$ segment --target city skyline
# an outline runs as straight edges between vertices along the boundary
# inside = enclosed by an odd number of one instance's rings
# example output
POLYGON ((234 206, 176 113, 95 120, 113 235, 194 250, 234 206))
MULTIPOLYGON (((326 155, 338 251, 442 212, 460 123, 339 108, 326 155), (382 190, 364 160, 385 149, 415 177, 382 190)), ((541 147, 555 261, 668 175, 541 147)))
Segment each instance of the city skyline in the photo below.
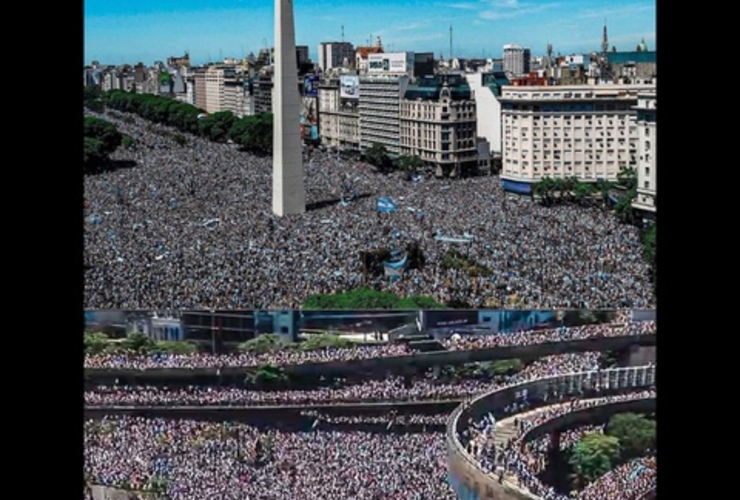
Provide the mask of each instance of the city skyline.
MULTIPOLYGON (((585 0, 548 1, 544 0, 473 0, 448 3, 411 0, 401 3, 389 0, 377 0, 371 4, 350 0, 339 2, 328 0, 295 0, 296 44, 308 46, 310 56, 316 63, 318 43, 329 41, 340 41, 344 25, 344 40, 357 45, 373 44, 379 35, 387 51, 433 52, 437 56, 449 57, 451 25, 453 29, 453 57, 501 57, 504 44, 512 43, 530 48, 533 55, 544 55, 548 43, 553 45, 553 54, 586 53, 600 49, 604 23, 608 23, 609 47, 615 46, 619 51, 631 51, 643 38, 650 50, 656 50, 656 4, 654 0, 607 0, 600 2, 585 0)), ((103 64, 150 63, 188 52, 195 65, 230 57, 241 57, 273 44, 273 0, 220 0, 208 2, 201 0, 160 0, 155 4, 138 0, 119 2, 89 0, 84 3, 84 65, 96 60, 103 64)))

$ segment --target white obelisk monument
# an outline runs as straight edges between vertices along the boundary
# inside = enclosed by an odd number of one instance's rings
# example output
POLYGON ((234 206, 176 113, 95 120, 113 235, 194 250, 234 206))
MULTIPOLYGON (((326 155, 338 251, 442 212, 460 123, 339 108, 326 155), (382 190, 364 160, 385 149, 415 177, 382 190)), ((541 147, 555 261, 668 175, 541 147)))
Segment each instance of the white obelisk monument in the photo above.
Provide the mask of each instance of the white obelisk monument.
POLYGON ((300 108, 298 85, 298 75, 293 6, 293 0, 275 0, 274 81, 272 105, 273 113, 273 183, 272 200, 273 212, 280 216, 305 212, 305 193, 299 118, 300 108))

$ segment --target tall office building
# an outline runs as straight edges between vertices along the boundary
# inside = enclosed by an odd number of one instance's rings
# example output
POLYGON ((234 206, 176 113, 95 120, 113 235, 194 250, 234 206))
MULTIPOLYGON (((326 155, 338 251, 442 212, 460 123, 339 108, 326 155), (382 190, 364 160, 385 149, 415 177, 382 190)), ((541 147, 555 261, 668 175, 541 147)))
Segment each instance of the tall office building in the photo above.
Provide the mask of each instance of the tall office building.
POLYGON ((645 213, 648 217, 657 211, 656 203, 657 187, 657 124, 656 120, 657 108, 656 92, 652 91, 638 94, 638 102, 634 109, 637 113, 636 123, 637 135, 637 163, 636 170, 638 183, 637 188, 637 197, 633 203, 633 207, 645 213))
POLYGON ((508 44, 503 46, 503 68, 506 73, 511 76, 516 77, 528 74, 530 71, 530 66, 531 52, 529 48, 524 48, 514 44, 508 44))
POLYGON ((641 85, 576 85, 578 86, 503 87, 500 100, 502 105, 503 153, 501 178, 504 189, 527 193, 531 192, 531 185, 545 177, 558 178, 575 177, 581 181, 616 180, 619 170, 637 166, 636 106, 639 92, 653 90, 655 86, 641 85))
POLYGON ((324 42, 319 44, 318 51, 318 63, 322 73, 334 68, 341 68, 345 59, 347 60, 350 66, 354 66, 355 51, 352 44, 348 42, 324 42))
POLYGON ((383 74, 368 74, 359 77, 359 107, 360 147, 363 152, 376 143, 383 145, 391 156, 396 156, 400 155, 399 124, 399 110, 401 97, 405 94, 409 81, 409 77, 405 75, 383 74))
POLYGON ((305 212, 305 197, 304 174, 302 162, 302 148, 300 134, 300 105, 296 71, 297 63, 293 6, 293 0, 275 0, 275 51, 273 107, 273 176, 272 205, 274 214, 280 216, 305 212))
POLYGON ((319 85, 318 94, 320 132, 322 143, 330 148, 347 151, 360 151, 360 139, 358 97, 358 77, 354 75, 341 75, 340 77, 325 81, 319 85))

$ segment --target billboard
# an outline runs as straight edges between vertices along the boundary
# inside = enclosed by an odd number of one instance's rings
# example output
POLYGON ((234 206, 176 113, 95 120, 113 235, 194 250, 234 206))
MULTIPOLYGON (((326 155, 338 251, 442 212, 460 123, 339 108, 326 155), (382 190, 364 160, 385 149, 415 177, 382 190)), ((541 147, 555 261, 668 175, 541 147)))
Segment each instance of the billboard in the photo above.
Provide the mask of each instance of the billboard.
POLYGON ((474 325, 478 324, 479 316, 477 310, 429 310, 424 312, 424 327, 428 329, 444 327, 450 327, 466 325, 474 325))
POLYGON ((342 75, 340 78, 340 98, 345 99, 359 99, 359 77, 356 75, 342 75))
POLYGON ((305 75, 303 83, 303 97, 312 97, 314 98, 318 96, 318 86, 320 83, 320 77, 317 75, 305 75))
POLYGON ((401 73, 409 71, 409 53, 405 52, 398 53, 376 53, 368 54, 368 73, 372 74, 385 73, 401 73))

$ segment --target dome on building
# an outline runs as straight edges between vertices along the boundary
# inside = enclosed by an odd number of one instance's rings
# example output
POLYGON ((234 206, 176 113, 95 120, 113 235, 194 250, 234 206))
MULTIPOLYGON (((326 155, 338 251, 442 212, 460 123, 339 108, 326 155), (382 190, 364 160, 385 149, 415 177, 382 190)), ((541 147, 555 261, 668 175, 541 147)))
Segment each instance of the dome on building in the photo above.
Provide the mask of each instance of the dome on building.
POLYGON ((648 50, 647 45, 644 39, 645 38, 643 38, 638 46, 638 50, 641 52, 647 52, 648 50))

